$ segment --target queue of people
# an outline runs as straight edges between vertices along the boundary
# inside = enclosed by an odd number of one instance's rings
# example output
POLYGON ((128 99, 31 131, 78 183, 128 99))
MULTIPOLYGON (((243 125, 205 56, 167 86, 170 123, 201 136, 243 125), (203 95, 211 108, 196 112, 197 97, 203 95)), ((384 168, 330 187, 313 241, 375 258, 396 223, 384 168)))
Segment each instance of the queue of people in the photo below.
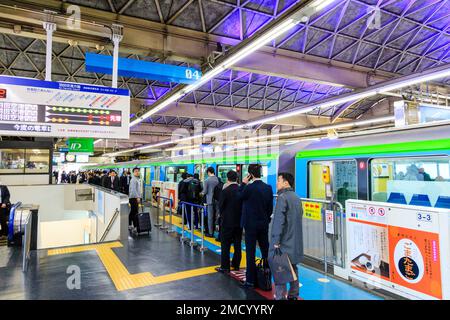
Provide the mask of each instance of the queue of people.
POLYGON ((54 171, 53 174, 54 179, 60 183, 64 183, 75 184, 77 183, 82 184, 86 183, 104 187, 112 190, 126 194, 129 194, 129 189, 132 177, 132 176, 129 170, 124 170, 120 178, 115 170, 102 170, 89 170, 87 171, 79 171, 78 173, 75 171, 71 171, 67 173, 63 170, 60 174, 58 171, 54 171))
POLYGON ((184 173, 178 187, 179 197, 179 203, 185 202, 186 213, 183 218, 190 228, 192 224, 198 229, 199 218, 197 208, 192 208, 186 203, 205 204, 207 209, 206 237, 213 237, 215 231, 219 231, 217 240, 221 243, 221 265, 216 270, 223 273, 228 273, 232 270, 236 271, 240 269, 242 254, 242 240, 243 234, 246 248, 246 280, 241 285, 246 288, 253 288, 257 286, 257 269, 255 261, 258 244, 261 254, 261 258, 266 261, 278 251, 286 253, 289 258, 296 276, 287 289, 287 284, 276 285, 276 299, 297 299, 299 290, 298 278, 296 265, 302 260, 303 254, 302 231, 302 211, 301 200, 294 191, 294 177, 288 173, 279 173, 277 180, 277 200, 274 209, 273 204, 273 191, 271 186, 261 180, 262 168, 257 163, 248 166, 248 174, 239 185, 237 172, 232 170, 227 173, 227 181, 223 182, 215 174, 215 170, 211 167, 207 169, 207 179, 201 185, 198 176, 184 173), (230 246, 234 246, 234 253, 230 262, 230 246), (195 220, 191 222, 191 210, 195 220), (271 229, 268 227, 272 223, 271 229))

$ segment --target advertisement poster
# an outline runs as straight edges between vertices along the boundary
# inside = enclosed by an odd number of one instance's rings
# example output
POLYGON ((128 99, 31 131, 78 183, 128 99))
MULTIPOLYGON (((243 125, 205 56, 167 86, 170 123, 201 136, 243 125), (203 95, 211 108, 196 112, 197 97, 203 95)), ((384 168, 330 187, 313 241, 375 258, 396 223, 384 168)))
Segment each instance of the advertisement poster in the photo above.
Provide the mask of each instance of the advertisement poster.
POLYGON ((369 275, 384 279, 389 280, 389 273, 390 269, 389 258, 388 238, 387 229, 385 226, 353 221, 349 227, 349 236, 352 240, 349 244, 348 252, 350 259, 350 264, 352 269, 369 274, 369 275))
POLYGON ((442 300, 441 275, 439 248, 439 234, 391 226, 389 228, 389 239, 390 263, 392 266, 390 280, 394 283, 423 293, 442 300))
POLYGON ((120 139, 129 139, 130 92, 126 89, 114 88, 74 83, 45 81, 36 79, 0 76, 0 89, 4 94, 0 96, 0 135, 55 137, 82 137, 120 139))
POLYGON ((322 216, 321 212, 322 208, 322 204, 313 202, 308 202, 304 201, 306 202, 302 202, 303 210, 303 215, 304 217, 309 219, 318 221, 322 221, 322 216))
POLYGON ((156 186, 152 186, 152 205, 157 206, 158 200, 158 198, 156 197, 160 196, 160 194, 161 188, 156 186))
POLYGON ((172 207, 170 208, 175 209, 176 196, 175 191, 174 189, 168 189, 167 192, 167 197, 172 200, 172 207))

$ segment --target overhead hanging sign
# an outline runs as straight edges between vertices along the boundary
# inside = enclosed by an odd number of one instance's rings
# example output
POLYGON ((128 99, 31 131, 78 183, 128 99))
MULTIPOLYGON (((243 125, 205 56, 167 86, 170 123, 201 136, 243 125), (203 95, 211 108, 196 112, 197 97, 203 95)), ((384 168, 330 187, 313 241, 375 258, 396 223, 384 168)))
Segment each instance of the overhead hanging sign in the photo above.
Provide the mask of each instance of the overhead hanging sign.
MULTIPOLYGON (((125 58, 118 58, 118 75, 121 76, 154 80, 165 82, 172 82, 188 84, 194 83, 201 78, 202 74, 200 70, 194 68, 138 60, 125 58)), ((112 74, 113 57, 111 56, 92 53, 86 53, 86 59, 85 63, 86 67, 86 71, 107 74, 112 74)))
POLYGON ((93 154, 94 152, 94 139, 92 138, 70 138, 67 140, 68 150, 70 153, 83 154, 93 154))
POLYGON ((33 79, 4 76, 0 76, 0 89, 3 93, 0 97, 0 135, 21 136, 68 137, 81 137, 119 139, 129 139, 129 119, 130 101, 129 90, 73 83, 55 82, 33 79))

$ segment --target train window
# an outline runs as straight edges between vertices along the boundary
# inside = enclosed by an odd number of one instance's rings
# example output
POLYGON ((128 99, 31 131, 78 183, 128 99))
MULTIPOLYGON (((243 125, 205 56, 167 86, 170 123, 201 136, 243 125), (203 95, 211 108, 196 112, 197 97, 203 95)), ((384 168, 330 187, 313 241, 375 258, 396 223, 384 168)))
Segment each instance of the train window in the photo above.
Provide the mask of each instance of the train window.
POLYGON ((336 161, 314 161, 309 163, 309 193, 308 197, 314 199, 323 199, 330 198, 330 194, 327 194, 327 187, 323 177, 324 170, 330 170, 330 183, 331 189, 330 189, 335 200, 339 202, 345 207, 345 201, 349 199, 358 199, 357 174, 357 164, 355 160, 338 160, 336 161))
POLYGON ((169 182, 178 182, 182 180, 181 175, 185 172, 187 172, 187 167, 185 166, 168 166, 170 167, 166 167, 166 181, 169 182))
POLYGON ((372 191, 371 200, 376 201, 428 206, 440 206, 442 201, 447 201, 450 196, 450 162, 448 157, 409 157, 401 158, 373 159, 371 162, 371 183, 372 191))
MULTIPOLYGON (((262 173, 261 179, 266 183, 267 183, 268 171, 268 166, 266 165, 261 165, 262 170, 261 175, 262 173)), ((242 177, 246 177, 248 174, 248 166, 250 165, 243 165, 242 168, 242 177)))
POLYGON ((219 165, 217 171, 217 176, 225 183, 227 180, 227 173, 231 170, 236 171, 237 166, 235 165, 219 165))

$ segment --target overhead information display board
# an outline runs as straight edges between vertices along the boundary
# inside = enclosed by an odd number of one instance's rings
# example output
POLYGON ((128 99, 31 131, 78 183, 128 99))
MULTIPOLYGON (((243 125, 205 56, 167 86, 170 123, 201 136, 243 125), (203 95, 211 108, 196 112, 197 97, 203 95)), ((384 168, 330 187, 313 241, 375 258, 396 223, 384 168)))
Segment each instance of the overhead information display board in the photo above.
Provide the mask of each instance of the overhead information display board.
POLYGON ((449 225, 450 210, 426 207, 357 200, 346 200, 347 261, 348 273, 351 277, 410 299, 450 299, 450 268, 449 225))
POLYGON ((129 139, 129 121, 130 99, 129 90, 81 84, 45 81, 34 79, 0 76, 0 89, 3 93, 0 98, 0 135, 21 136, 70 137, 82 137, 120 139, 129 139))

